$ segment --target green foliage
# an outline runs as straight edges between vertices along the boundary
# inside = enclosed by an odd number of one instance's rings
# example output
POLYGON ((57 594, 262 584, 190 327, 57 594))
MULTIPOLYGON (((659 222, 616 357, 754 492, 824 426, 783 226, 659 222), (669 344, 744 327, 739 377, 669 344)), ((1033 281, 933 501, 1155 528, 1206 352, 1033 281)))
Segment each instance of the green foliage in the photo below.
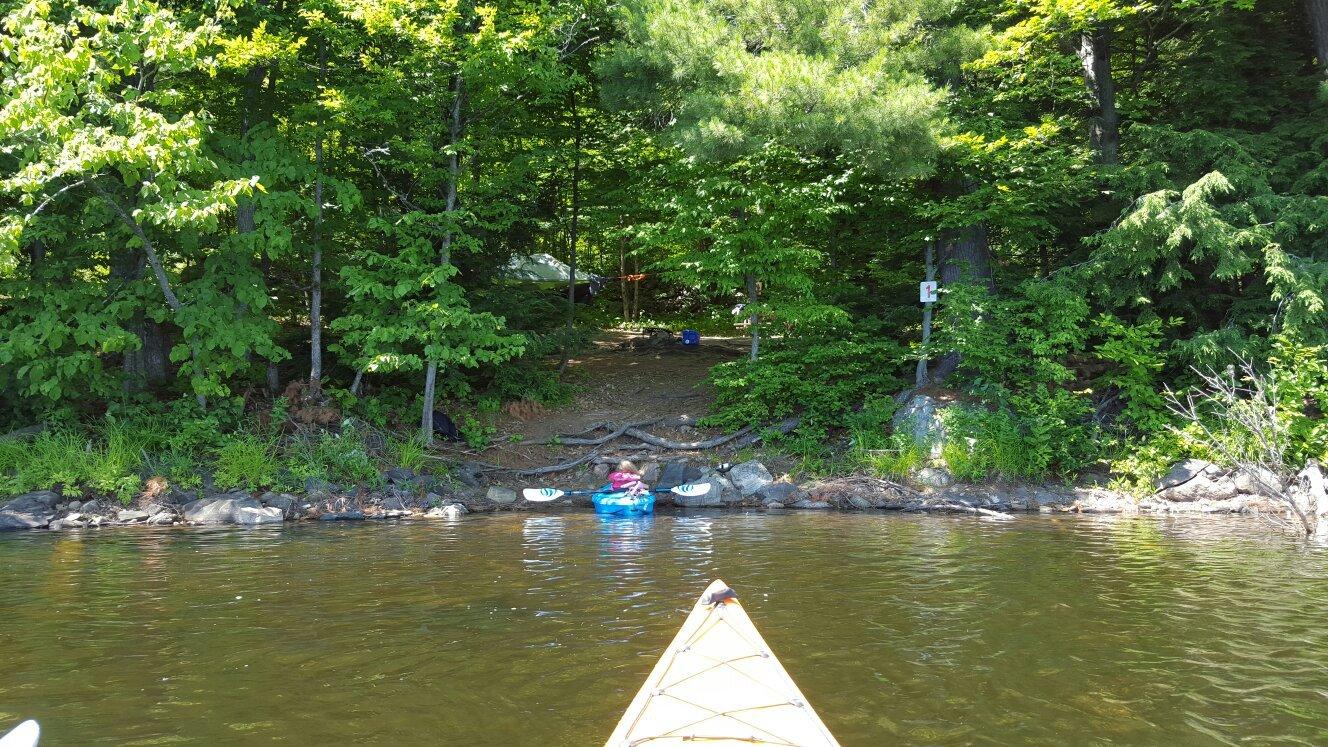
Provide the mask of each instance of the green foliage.
POLYGON ((1315 459, 1328 464, 1328 391, 1328 345, 1308 345, 1284 334, 1274 339, 1269 364, 1277 390, 1277 399, 1284 422, 1288 441, 1288 456, 1293 466, 1302 464, 1309 459, 1315 459))
POLYGON ((302 489, 307 478, 312 478, 347 485, 365 484, 377 487, 383 481, 378 465, 366 444, 364 430, 346 421, 339 432, 324 432, 294 439, 286 446, 284 465, 290 489, 302 489))
POLYGON ((397 465, 413 471, 420 472, 428 463, 426 456, 427 451, 422 439, 417 434, 413 434, 409 437, 402 439, 394 439, 390 445, 390 451, 392 455, 392 459, 397 465))
POLYGON ((1112 315, 1102 315, 1093 320, 1097 330, 1104 338, 1093 351, 1100 360, 1113 364, 1111 368, 1098 379, 1102 384, 1114 388, 1123 404, 1122 419, 1136 432, 1155 433, 1165 429, 1170 423, 1161 389, 1160 375, 1166 365, 1166 357, 1162 350, 1164 327, 1177 325, 1178 319, 1167 326, 1159 318, 1131 325, 1112 315))
POLYGON ((883 442, 877 441, 881 437, 874 431, 875 438, 865 438, 855 430, 850 460, 854 466, 880 476, 897 479, 907 478, 925 466, 930 456, 929 446, 917 442, 910 433, 894 433, 884 437, 883 442))
POLYGON ((18 493, 63 486, 71 491, 86 488, 99 494, 111 495, 127 504, 143 487, 140 472, 144 462, 144 449, 151 440, 150 433, 122 423, 109 422, 102 431, 91 436, 71 429, 46 431, 29 438, 11 438, 0 441, 0 492, 18 493))
POLYGON ((221 489, 240 488, 257 489, 275 484, 279 464, 277 460, 276 445, 272 440, 255 433, 242 432, 224 437, 214 453, 215 461, 214 484, 221 489))
POLYGON ((956 284, 948 288, 938 319, 939 331, 935 337, 937 350, 951 350, 960 354, 974 388, 993 401, 1006 402, 1013 396, 1065 385, 1075 377, 1067 362, 1067 356, 1082 351, 1088 339, 1089 305, 1079 292, 1065 282, 1029 280, 1022 283, 1007 296, 996 296, 980 285, 956 284))
POLYGON ((1010 407, 991 410, 979 407, 959 406, 945 409, 946 439, 942 447, 942 457, 948 469, 959 479, 977 480, 993 476, 1008 478, 1037 479, 1075 475, 1096 458, 1095 434, 1082 421, 1082 401, 1067 392, 1060 392, 1033 403, 1016 396, 1010 407))
POLYGON ((870 399, 880 407, 881 398, 901 389, 905 381, 899 376, 905 351, 896 343, 880 337, 869 324, 847 331, 822 328, 823 340, 811 335, 780 341, 756 362, 738 361, 722 364, 712 369, 711 380, 718 393, 713 412, 706 420, 708 424, 730 428, 753 424, 763 424, 795 414, 803 418, 802 430, 819 430, 838 426, 846 415, 870 399))

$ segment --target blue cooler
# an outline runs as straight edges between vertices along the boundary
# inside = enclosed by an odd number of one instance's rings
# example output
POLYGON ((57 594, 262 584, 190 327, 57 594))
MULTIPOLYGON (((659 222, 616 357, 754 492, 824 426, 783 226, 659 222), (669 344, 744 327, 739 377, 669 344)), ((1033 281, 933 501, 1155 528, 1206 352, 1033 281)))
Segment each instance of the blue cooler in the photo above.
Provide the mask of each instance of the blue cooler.
POLYGON ((696 330, 684 329, 681 334, 681 338, 683 346, 695 347, 699 346, 700 340, 700 334, 696 330))

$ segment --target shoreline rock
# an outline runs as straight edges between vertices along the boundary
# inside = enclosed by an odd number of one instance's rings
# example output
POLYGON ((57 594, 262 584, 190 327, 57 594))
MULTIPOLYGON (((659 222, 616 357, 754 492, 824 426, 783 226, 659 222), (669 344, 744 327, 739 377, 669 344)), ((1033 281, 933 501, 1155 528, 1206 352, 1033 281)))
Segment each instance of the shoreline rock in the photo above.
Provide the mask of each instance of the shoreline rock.
MULTIPOLYGON (((1236 474, 1197 459, 1179 463, 1155 485, 1155 493, 1140 499, 1099 486, 1044 483, 958 483, 950 479, 930 480, 918 487, 865 475, 827 478, 805 483, 775 474, 759 460, 713 467, 678 459, 659 463, 657 487, 666 488, 678 482, 709 483, 713 489, 705 496, 686 498, 662 492, 658 507, 764 510, 947 512, 986 515, 997 513, 1032 513, 1238 515, 1286 515, 1286 505, 1257 491, 1274 481, 1276 476, 1236 474)), ((311 478, 303 494, 237 491, 218 492, 166 490, 126 506, 107 496, 70 495, 67 499, 55 491, 36 491, 0 501, 0 529, 45 529, 53 531, 121 526, 157 527, 178 525, 254 527, 304 521, 348 521, 414 519, 458 520, 471 513, 581 510, 590 506, 589 498, 569 497, 552 504, 529 503, 507 484, 475 484, 450 482, 400 469, 385 471, 383 484, 373 489, 363 485, 346 487, 311 478)), ((581 480, 600 484, 588 468, 581 480)))

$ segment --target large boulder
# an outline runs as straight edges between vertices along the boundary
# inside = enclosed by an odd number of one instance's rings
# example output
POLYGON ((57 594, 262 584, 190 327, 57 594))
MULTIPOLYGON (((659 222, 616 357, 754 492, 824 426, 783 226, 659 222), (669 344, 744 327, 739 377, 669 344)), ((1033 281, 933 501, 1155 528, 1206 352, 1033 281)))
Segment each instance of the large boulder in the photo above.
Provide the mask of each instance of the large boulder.
POLYGON ((762 488, 773 483, 775 479, 766 466, 755 459, 732 466, 726 475, 727 479, 735 487, 742 497, 753 495, 762 488))
POLYGON ((1159 489, 1153 497, 1160 500, 1172 502, 1217 501, 1226 501, 1235 497, 1239 493, 1235 479, 1217 466, 1203 460, 1189 459, 1175 465, 1157 484, 1159 489))
POLYGON ((938 489, 945 488, 951 485, 954 481, 953 477, 949 471, 943 468, 933 467, 925 467, 911 477, 910 481, 917 485, 930 488, 938 489))
POLYGON ((284 519, 282 509, 274 507, 265 507, 258 501, 248 497, 234 497, 234 493, 227 496, 216 496, 199 499, 184 505, 180 510, 184 519, 192 524, 220 525, 224 524, 251 525, 278 523, 284 519))
POLYGON ((940 414, 943 407, 935 398, 925 394, 914 394, 905 401, 892 417, 892 425, 896 433, 910 433, 918 444, 931 444, 936 451, 943 442, 945 434, 940 414))
POLYGON ((486 493, 487 500, 498 505, 507 505, 514 504, 517 500, 517 493, 514 489, 498 486, 491 486, 486 493))
POLYGON ((1252 495, 1275 496, 1286 491, 1286 483, 1270 470, 1260 467, 1253 467, 1245 470, 1241 470, 1235 474, 1233 479, 1238 493, 1252 495))
POLYGON ((55 506, 59 499, 58 495, 51 491, 39 491, 18 496, 0 507, 0 530, 40 528, 47 526, 55 516, 55 506))
POLYGON ((297 515, 298 499, 294 496, 286 493, 268 492, 260 496, 260 501, 264 506, 279 509, 284 516, 293 518, 297 515))
POLYGON ((765 506, 770 507, 774 505, 787 506, 810 497, 808 493, 797 485, 787 482, 775 482, 763 487, 754 494, 765 506))
POLYGON ((661 469, 655 487, 662 490, 666 490, 679 485, 700 482, 704 471, 681 460, 674 460, 665 463, 661 469))
POLYGON ((394 484, 404 484, 412 482, 416 476, 413 470, 403 467, 396 467, 386 471, 384 476, 387 481, 394 484))
POLYGON ((280 508, 273 506, 246 506, 237 507, 233 515, 233 523, 247 526, 282 523, 285 519, 284 512, 280 508))
POLYGON ((730 503, 740 501, 742 496, 724 476, 713 470, 707 470, 692 482, 696 484, 709 484, 711 489, 704 495, 690 497, 678 495, 672 495, 676 505, 686 507, 718 507, 730 503))

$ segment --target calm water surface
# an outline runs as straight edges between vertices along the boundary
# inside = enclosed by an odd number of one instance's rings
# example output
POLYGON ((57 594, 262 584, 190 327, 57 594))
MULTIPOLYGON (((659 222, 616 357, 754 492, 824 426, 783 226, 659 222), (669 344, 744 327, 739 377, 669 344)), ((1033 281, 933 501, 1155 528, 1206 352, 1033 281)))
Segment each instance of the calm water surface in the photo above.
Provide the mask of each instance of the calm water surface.
POLYGON ((588 514, 534 515, 505 514, 445 523, 306 525, 264 530, 116 530, 97 533, 13 533, 0 537, 0 724, 37 716, 50 744, 333 744, 588 745, 602 742, 704 585, 719 576, 734 586, 770 644, 843 744, 1328 744, 1328 555, 1251 524, 1032 516, 1005 523, 935 517, 790 514, 661 516, 639 520, 603 520, 588 514))

